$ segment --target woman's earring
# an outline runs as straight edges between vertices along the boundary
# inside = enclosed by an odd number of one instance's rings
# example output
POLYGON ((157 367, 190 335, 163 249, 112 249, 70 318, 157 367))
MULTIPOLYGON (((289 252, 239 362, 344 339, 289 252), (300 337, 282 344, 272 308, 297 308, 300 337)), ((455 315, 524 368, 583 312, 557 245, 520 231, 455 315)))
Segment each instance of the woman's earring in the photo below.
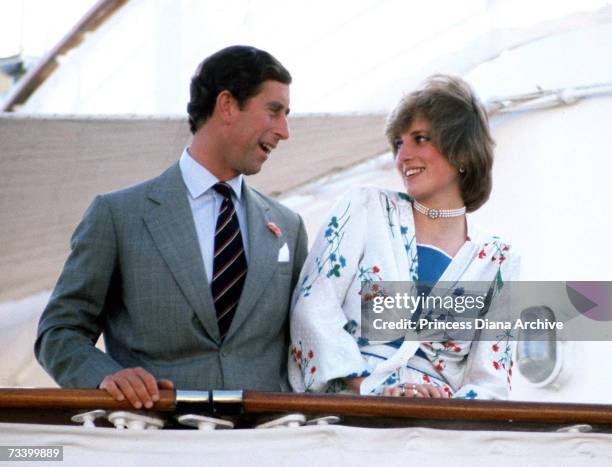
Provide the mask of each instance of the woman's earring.
POLYGON ((464 172, 465 174, 465 169, 461 166, 459 169, 459 173, 463 174, 464 172))

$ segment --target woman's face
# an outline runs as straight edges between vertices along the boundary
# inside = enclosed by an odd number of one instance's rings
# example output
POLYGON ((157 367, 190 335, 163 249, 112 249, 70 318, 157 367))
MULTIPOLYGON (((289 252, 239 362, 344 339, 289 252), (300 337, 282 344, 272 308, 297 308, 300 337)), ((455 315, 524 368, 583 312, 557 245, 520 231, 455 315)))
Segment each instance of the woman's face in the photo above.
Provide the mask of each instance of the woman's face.
POLYGON ((429 207, 447 209, 459 208, 464 204, 460 192, 458 171, 436 147, 433 143, 431 137, 431 128, 428 120, 421 118, 416 118, 412 123, 400 136, 396 142, 397 148, 396 167, 402 178, 407 193, 421 203, 429 207))

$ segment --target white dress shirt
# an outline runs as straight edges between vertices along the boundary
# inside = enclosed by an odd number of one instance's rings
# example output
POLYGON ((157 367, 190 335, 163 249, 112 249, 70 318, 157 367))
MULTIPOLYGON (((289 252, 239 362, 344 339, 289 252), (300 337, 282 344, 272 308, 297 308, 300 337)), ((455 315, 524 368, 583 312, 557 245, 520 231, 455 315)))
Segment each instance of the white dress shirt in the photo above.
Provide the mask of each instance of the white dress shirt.
MULTIPOLYGON (((187 188, 187 195, 195 224, 204 266, 209 284, 212 278, 214 251, 214 235, 218 214, 224 198, 212 188, 219 180, 203 166, 192 158, 187 148, 185 148, 179 160, 179 166, 183 180, 187 188)), ((243 176, 241 174, 225 182, 232 188, 232 198, 238 217, 247 263, 249 258, 248 229, 246 218, 246 209, 242 195, 243 176)))

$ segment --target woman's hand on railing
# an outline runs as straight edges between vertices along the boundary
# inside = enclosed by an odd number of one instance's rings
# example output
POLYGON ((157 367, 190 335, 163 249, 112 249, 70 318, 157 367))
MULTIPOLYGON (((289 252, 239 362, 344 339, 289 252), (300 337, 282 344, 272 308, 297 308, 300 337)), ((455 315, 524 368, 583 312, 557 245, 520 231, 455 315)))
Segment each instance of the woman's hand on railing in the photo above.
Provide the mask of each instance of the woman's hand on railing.
POLYGON ((449 395, 442 389, 430 384, 416 384, 404 383, 393 387, 385 388, 382 395, 385 396, 401 397, 416 398, 449 398, 449 395))
POLYGON ((361 384, 365 378, 366 377, 356 377, 352 378, 345 378, 344 381, 347 385, 349 390, 356 393, 356 394, 360 394, 360 388, 361 384))

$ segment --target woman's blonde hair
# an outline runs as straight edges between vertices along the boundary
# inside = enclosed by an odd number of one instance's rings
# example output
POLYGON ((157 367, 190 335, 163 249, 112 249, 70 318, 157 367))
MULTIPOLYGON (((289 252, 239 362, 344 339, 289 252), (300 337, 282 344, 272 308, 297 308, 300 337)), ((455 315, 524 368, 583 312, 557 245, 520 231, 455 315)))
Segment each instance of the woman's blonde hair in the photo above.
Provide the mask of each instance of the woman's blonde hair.
POLYGON ((437 148, 459 172, 461 194, 468 212, 474 211, 484 204, 489 197, 492 187, 492 172, 494 142, 490 134, 486 111, 469 85, 461 78, 445 75, 434 75, 427 80, 424 88, 413 92, 402 99, 388 118, 385 133, 395 155, 397 155, 397 140, 416 118, 425 118, 431 125, 432 141, 437 148))

